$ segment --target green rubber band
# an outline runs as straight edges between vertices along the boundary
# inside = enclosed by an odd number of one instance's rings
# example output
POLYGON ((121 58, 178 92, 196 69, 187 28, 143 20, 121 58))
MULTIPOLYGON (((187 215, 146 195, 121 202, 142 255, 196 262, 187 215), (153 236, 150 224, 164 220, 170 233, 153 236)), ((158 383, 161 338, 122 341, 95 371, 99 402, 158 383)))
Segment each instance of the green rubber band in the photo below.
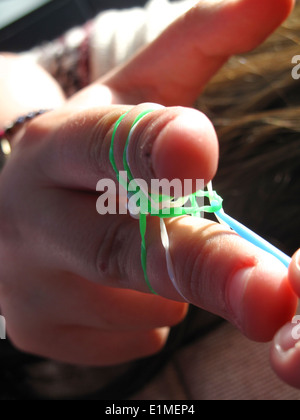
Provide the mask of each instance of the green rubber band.
MULTIPOLYGON (((159 209, 153 207, 151 200, 157 204, 168 201, 172 201, 174 197, 171 197, 149 193, 147 200, 148 205, 146 209, 140 209, 139 222, 141 241, 141 262, 146 283, 151 293, 157 294, 151 285, 148 277, 147 268, 147 251, 146 242, 147 220, 148 215, 157 217, 164 219, 187 215, 197 217, 201 217, 201 213, 216 213, 222 210, 222 205, 223 199, 214 191, 206 191, 200 190, 188 196, 191 206, 189 207, 170 207, 159 209), (197 202, 197 197, 207 198, 211 204, 200 207, 197 202)), ((125 144, 123 155, 123 165, 129 181, 126 182, 120 178, 114 155, 114 150, 115 138, 117 130, 122 121, 128 113, 128 112, 120 117, 116 123, 113 131, 109 155, 110 161, 118 180, 125 188, 128 187, 129 183, 134 181, 127 159, 127 153, 130 141, 132 130, 141 119, 154 110, 149 109, 143 112, 137 116, 132 125, 125 144)), ((135 185, 136 189, 139 189, 138 185, 135 185)))
POLYGON ((134 179, 131 172, 130 168, 128 164, 127 157, 127 152, 129 144, 130 139, 130 135, 132 130, 139 121, 145 116, 151 112, 153 112, 153 110, 147 110, 138 115, 134 121, 131 127, 129 135, 128 135, 124 149, 123 158, 123 164, 124 168, 128 175, 129 182, 133 181, 134 179))
POLYGON ((117 168, 115 159, 114 154, 114 150, 115 136, 118 128, 122 121, 128 113, 129 111, 128 112, 122 115, 121 116, 117 121, 115 124, 113 132, 112 137, 110 148, 109 155, 110 162, 116 174, 118 179, 119 179, 119 173, 117 168))

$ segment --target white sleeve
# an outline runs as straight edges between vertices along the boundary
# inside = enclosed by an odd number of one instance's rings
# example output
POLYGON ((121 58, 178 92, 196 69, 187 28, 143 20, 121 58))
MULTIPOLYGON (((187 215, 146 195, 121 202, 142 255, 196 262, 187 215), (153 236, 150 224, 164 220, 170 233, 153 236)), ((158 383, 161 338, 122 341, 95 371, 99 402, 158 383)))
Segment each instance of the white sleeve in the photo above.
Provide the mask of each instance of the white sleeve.
POLYGON ((174 2, 167 0, 150 0, 144 8, 136 8, 125 10, 113 10, 100 14, 96 19, 94 29, 91 38, 90 48, 91 68, 91 79, 94 80, 105 74, 114 67, 123 63, 134 54, 143 46, 154 40, 167 26, 197 3, 195 0, 182 0, 174 2))

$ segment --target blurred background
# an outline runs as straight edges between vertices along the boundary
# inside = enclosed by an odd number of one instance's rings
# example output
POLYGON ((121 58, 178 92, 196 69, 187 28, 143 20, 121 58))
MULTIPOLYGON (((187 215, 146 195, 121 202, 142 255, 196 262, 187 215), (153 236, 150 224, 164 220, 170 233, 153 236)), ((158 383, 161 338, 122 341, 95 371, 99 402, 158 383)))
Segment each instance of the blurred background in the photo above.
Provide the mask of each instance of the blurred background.
POLYGON ((67 30, 76 25, 82 24, 95 16, 101 10, 116 8, 126 8, 145 4, 147 0, 0 0, 0 51, 6 51, 17 52, 27 50, 44 41, 49 41, 59 36, 67 30))

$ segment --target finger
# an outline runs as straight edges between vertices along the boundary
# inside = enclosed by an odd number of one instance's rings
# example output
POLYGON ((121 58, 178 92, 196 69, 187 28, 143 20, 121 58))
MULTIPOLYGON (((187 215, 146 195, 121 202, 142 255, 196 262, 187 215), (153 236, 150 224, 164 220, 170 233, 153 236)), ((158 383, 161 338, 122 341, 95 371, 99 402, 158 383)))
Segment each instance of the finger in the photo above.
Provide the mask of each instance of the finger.
POLYGON ((119 117, 130 110, 129 114, 125 116, 116 133, 115 140, 114 156, 119 167, 124 170, 123 161, 124 146, 130 130, 136 117, 145 110, 154 109, 150 114, 145 116, 139 123, 131 138, 128 159, 134 178, 141 178, 150 183, 152 179, 199 179, 208 182, 216 172, 218 160, 218 145, 216 133, 210 121, 199 111, 177 107, 173 108, 163 108, 155 104, 142 104, 134 108, 118 106, 71 113, 58 111, 44 116, 37 121, 30 124, 22 141, 18 144, 24 165, 28 165, 27 158, 31 161, 32 168, 28 176, 33 175, 35 179, 44 184, 62 186, 70 188, 94 190, 100 178, 108 178, 117 179, 109 158, 112 137, 115 124, 119 117), (40 143, 41 133, 44 140, 40 143))
POLYGON ((7 332, 13 344, 19 349, 25 352, 48 358, 65 363, 86 366, 108 366, 127 362, 152 355, 160 351, 164 346, 169 334, 169 328, 164 328, 134 332, 124 332, 120 331, 114 332, 103 331, 99 329, 73 326, 68 326, 58 327, 54 325, 45 324, 37 326, 33 324, 29 326, 21 323, 14 324, 12 328, 9 322, 7 332))
MULTIPOLYGON (((190 217, 171 219, 167 224, 170 240, 170 254, 174 266, 175 286, 168 275, 165 252, 161 242, 159 230, 159 223, 156 218, 149 218, 148 223, 147 248, 147 265, 150 284, 159 295, 169 299, 188 302, 223 317, 235 325, 249 338, 259 341, 268 341, 272 339, 279 328, 292 319, 297 305, 297 299, 289 284, 286 268, 274 258, 263 252, 222 226, 208 221, 190 217)), ((141 263, 141 242, 138 222, 126 215, 114 215, 98 216, 95 210, 95 198, 79 199, 77 192, 61 192, 58 207, 51 194, 40 210, 46 221, 49 217, 49 225, 42 225, 47 242, 36 244, 37 230, 35 217, 28 225, 28 232, 23 233, 26 238, 32 237, 33 243, 28 242, 28 248, 37 249, 36 258, 47 266, 56 267, 62 271, 72 272, 83 278, 105 286, 137 290, 143 292, 149 292, 144 276, 141 263)), ((40 194, 38 200, 43 201, 40 194)), ((23 214, 28 211, 24 207, 23 214)))
POLYGON ((18 320, 29 325, 35 325, 38 312, 38 322, 48 324, 50 319, 53 324, 62 326, 75 325, 79 327, 92 328, 108 332, 117 331, 121 332, 140 331, 175 326, 185 318, 187 311, 187 304, 171 301, 161 297, 129 290, 115 289, 90 282, 73 274, 65 272, 59 272, 52 270, 40 269, 31 274, 31 288, 19 287, 18 293, 5 292, 5 301, 3 305, 9 323, 14 323, 18 320), (43 282, 43 287, 38 286, 43 282))
MULTIPOLYGON (((213 178, 217 170, 218 158, 218 140, 214 129, 211 123, 204 114, 196 110, 179 107, 163 108, 153 113, 145 116, 132 134, 128 149, 128 163, 134 178, 143 178, 150 186, 152 179, 179 179, 183 184, 185 180, 202 180, 205 184, 213 178)), ((116 163, 119 169, 123 169, 123 154, 126 140, 133 121, 142 112, 148 109, 151 105, 143 104, 134 108, 124 119, 117 130, 115 138, 115 149, 116 163)))
MULTIPOLYGON (((285 325, 277 334, 273 342, 271 350, 271 364, 275 372, 279 377, 282 380, 291 386, 295 387, 300 389, 300 330, 299 323, 290 323, 285 325)), ((300 316, 298 320, 299 322, 300 316)))
POLYGON ((162 35, 124 66, 103 78, 99 83, 108 86, 114 92, 115 102, 138 103, 146 100, 161 103, 169 106, 179 104, 188 106, 192 105, 211 77, 215 74, 231 55, 251 50, 264 41, 288 16, 294 5, 294 0, 223 0, 219 1, 201 1, 193 8, 167 28, 162 35))
MULTIPOLYGON (((174 219, 168 222, 168 229, 170 240, 170 253, 174 268, 176 287, 188 302, 221 316, 235 325, 248 337, 257 341, 268 341, 272 339, 278 329, 292 318, 296 310, 297 299, 290 286, 288 281, 286 268, 270 255, 263 252, 222 226, 208 221, 185 217, 174 219)), ((164 255, 160 253, 158 246, 159 238, 154 234, 149 234, 148 241, 148 274, 150 283, 156 292, 163 296, 170 295, 170 283, 158 280, 164 275, 163 264, 164 255)))
POLYGON ((130 290, 125 290, 103 286, 93 283, 81 278, 77 278, 73 275, 69 275, 67 281, 61 276, 58 277, 60 281, 60 295, 57 296, 58 281, 52 286, 53 294, 44 299, 47 305, 49 315, 57 321, 58 325, 74 325, 99 329, 109 332, 110 331, 141 331, 165 327, 172 327, 182 322, 187 313, 188 306, 182 303, 169 300, 158 296, 146 294, 130 290), (53 314, 53 308, 55 308, 55 314, 53 314))
POLYGON ((61 345, 50 347, 51 352, 56 360, 66 361, 70 363, 92 366, 110 366, 135 360, 153 355, 161 351, 166 343, 169 333, 169 329, 165 328, 135 333, 130 332, 126 333, 112 333, 86 329, 81 330, 69 328, 61 331, 62 340, 61 345), (81 343, 77 348, 74 343, 81 343))

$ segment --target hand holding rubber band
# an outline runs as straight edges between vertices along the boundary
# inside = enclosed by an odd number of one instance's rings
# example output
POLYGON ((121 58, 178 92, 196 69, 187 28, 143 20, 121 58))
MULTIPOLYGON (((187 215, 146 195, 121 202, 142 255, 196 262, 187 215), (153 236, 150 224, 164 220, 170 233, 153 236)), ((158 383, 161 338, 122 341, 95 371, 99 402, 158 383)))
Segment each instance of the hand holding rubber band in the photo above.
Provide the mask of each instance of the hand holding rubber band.
MULTIPOLYGON (((146 243, 147 215, 160 217, 161 239, 166 252, 166 257, 169 276, 176 290, 182 295, 176 283, 172 261, 169 249, 169 240, 167 230, 164 221, 165 218, 171 218, 185 215, 189 215, 195 217, 201 217, 201 213, 214 213, 219 222, 228 226, 242 237, 259 248, 271 254, 288 267, 291 262, 291 258, 249 229, 225 213, 222 206, 223 200, 212 188, 212 182, 207 185, 207 191, 200 190, 192 194, 188 197, 182 197, 174 202, 173 197, 159 196, 149 193, 145 201, 148 205, 139 207, 139 220, 141 239, 141 261, 145 279, 149 289, 152 293, 156 294, 149 281, 147 271, 147 252, 146 243), (204 206, 199 206, 197 202, 197 197, 207 198, 211 204, 204 206), (191 204, 188 208, 186 204, 189 200, 191 204)), ((137 116, 132 125, 128 136, 126 142, 123 155, 123 165, 128 177, 128 182, 120 177, 114 156, 114 145, 116 132, 120 124, 128 112, 120 117, 116 123, 113 131, 109 158, 118 180, 126 189, 129 183, 134 181, 128 162, 128 148, 133 131, 139 122, 148 114, 155 110, 147 110, 137 116)), ((142 189, 136 185, 137 191, 142 189)))

